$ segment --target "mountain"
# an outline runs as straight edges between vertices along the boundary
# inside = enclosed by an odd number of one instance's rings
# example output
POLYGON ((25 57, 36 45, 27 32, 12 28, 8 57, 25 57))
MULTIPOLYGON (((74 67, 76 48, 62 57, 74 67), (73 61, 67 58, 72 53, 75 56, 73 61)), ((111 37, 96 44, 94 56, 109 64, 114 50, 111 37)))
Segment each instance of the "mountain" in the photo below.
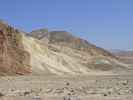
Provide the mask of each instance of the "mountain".
POLYGON ((113 53, 113 54, 119 58, 119 59, 125 63, 129 64, 133 64, 133 51, 131 51, 119 50, 115 51, 117 50, 111 52, 113 53))
POLYGON ((8 25, 2 21, 0 21, 0 74, 2 75, 6 75, 6 74, 10 75, 19 74, 25 74, 30 72, 30 66, 29 61, 30 57, 29 53, 25 51, 22 43, 22 36, 18 30, 8 25))
MULTIPOLYGON (((52 69, 53 67, 54 72, 59 74, 61 73, 65 73, 82 74, 87 74, 94 73, 96 74, 98 70, 100 72, 98 73, 109 72, 114 73, 118 71, 119 70, 123 69, 126 65, 118 61, 117 57, 105 50, 92 44, 85 40, 78 37, 74 36, 70 33, 65 31, 50 31, 43 29, 38 29, 40 30, 35 30, 30 33, 30 36, 35 38, 40 41, 43 46, 46 45, 48 46, 48 51, 52 51, 54 53, 51 55, 49 55, 49 58, 52 58, 52 62, 49 63, 52 69), (52 65, 50 64, 55 63, 52 65), (41 37, 41 38, 39 37, 40 35, 41 37), (53 56, 55 57, 52 57, 53 56)), ((42 59, 44 59, 43 56, 42 59)), ((44 61, 45 60, 41 61, 44 62, 44 61)), ((41 65, 40 65, 41 67, 43 66, 41 65)), ((47 63, 46 61, 45 63, 47 63)))
POLYGON ((114 55, 99 47, 97 47, 94 45, 85 40, 78 37, 74 36, 70 33, 65 31, 54 31, 48 32, 48 29, 47 31, 43 31, 46 29, 39 29, 41 30, 36 30, 32 32, 31 33, 30 35, 35 38, 36 38, 40 40, 45 42, 44 43, 52 44, 57 45, 69 47, 73 49, 81 51, 88 52, 88 54, 94 56, 98 55, 111 56, 115 58, 115 56, 114 55), (39 37, 40 35, 41 37, 41 38, 39 37), (46 41, 47 39, 47 43, 46 41))
POLYGON ((45 75, 78 75, 99 74, 119 74, 124 72, 127 71, 127 65, 120 62, 114 55, 103 49, 95 46, 87 41, 78 37, 74 36, 70 33, 65 31, 52 31, 50 32, 46 29, 41 29, 33 31, 30 33, 26 33, 14 28, 7 24, 2 21, 0 21, 0 74, 3 75, 15 75, 19 74, 24 75, 24 74, 45 75))

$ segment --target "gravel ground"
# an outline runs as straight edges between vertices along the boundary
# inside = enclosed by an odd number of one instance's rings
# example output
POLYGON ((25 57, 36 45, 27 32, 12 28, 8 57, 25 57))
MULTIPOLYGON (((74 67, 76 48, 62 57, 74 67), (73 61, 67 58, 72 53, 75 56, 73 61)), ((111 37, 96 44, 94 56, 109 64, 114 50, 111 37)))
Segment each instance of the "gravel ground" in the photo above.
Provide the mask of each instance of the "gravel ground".
POLYGON ((127 76, 89 76, 67 77, 47 76, 27 76, 9 77, 1 77, 0 80, 0 100, 133 100, 133 75, 129 75, 127 76))

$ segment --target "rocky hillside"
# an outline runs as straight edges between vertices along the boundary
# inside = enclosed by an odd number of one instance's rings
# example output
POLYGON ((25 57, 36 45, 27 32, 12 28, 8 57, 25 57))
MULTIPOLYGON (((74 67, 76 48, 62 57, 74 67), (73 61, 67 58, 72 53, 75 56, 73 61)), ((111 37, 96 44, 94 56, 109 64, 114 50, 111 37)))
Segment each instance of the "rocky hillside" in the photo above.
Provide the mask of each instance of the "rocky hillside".
POLYGON ((112 54, 103 49, 92 44, 85 40, 78 37, 74 36, 70 33, 65 31, 54 31, 48 32, 48 30, 44 29, 39 29, 41 30, 36 30, 32 32, 31 33, 30 35, 35 38, 40 39, 38 40, 44 41, 44 43, 52 44, 57 45, 59 45, 63 47, 69 47, 73 49, 81 51, 88 52, 89 55, 94 56, 99 56, 97 55, 101 56, 99 55, 104 56, 110 56, 115 58, 116 57, 112 54))
POLYGON ((129 64, 133 64, 133 51, 128 51, 119 50, 112 52, 115 56, 116 56, 122 61, 125 63, 129 64))
MULTIPOLYGON (((48 30, 44 29, 39 29, 41 30, 36 30, 30 33, 30 37, 31 36, 39 40, 41 46, 48 46, 46 55, 48 56, 48 59, 42 61, 42 65, 39 66, 41 67, 49 65, 49 69, 55 73, 58 74, 81 74, 89 74, 94 73, 92 74, 97 74, 97 72, 104 74, 104 72, 110 73, 114 73, 117 72, 117 71, 127 67, 126 65, 118 61, 116 57, 112 54, 107 51, 92 44, 85 40, 74 36, 70 33, 65 31, 55 31, 49 32, 48 30), (45 63, 44 65, 44 61, 45 61, 45 63), (46 64, 47 62, 47 65, 45 65, 46 64)), ((41 56, 43 60, 44 59, 46 59, 46 57, 45 56, 41 56)), ((45 50, 47 49, 42 49, 45 50)), ((36 57, 31 57, 34 58, 36 57)), ((40 59, 39 61, 41 61, 40 59)))
POLYGON ((22 36, 18 30, 8 25, 2 21, 0 21, 0 74, 4 75, 9 74, 7 75, 21 74, 25 74, 30 72, 30 67, 29 60, 30 62, 30 57, 29 53, 25 51, 22 43, 22 36))
POLYGON ((28 35, 23 32, 20 31, 1 21, 0 22, 0 74, 3 75, 28 74, 30 73, 36 75, 54 75, 75 75, 102 74, 119 74, 124 71, 125 72, 126 71, 128 66, 124 64, 117 60, 117 58, 113 55, 105 50, 94 45, 83 39, 74 36, 70 33, 65 31, 54 31, 50 32, 46 29, 42 29, 33 31, 33 32, 28 34, 28 35))

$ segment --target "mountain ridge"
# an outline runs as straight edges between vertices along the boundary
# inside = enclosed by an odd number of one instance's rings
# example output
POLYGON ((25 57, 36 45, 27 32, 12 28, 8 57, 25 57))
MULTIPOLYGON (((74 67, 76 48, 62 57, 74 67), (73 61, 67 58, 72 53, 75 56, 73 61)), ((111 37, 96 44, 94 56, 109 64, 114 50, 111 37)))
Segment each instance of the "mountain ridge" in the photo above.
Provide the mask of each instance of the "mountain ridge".
POLYGON ((133 50, 116 50, 118 51, 113 52, 115 51, 112 51, 113 54, 118 57, 121 61, 125 63, 130 64, 132 65, 133 63, 133 50))
MULTIPOLYGON (((31 36, 40 40, 44 40, 47 39, 47 44, 49 41, 49 44, 57 44, 55 43, 62 45, 63 45, 63 42, 66 42, 68 44, 73 44, 72 46, 70 45, 68 46, 71 47, 81 50, 82 48, 82 50, 86 48, 87 48, 91 47, 89 48, 99 49, 99 52, 100 50, 106 52, 105 56, 106 55, 108 55, 114 57, 115 57, 114 55, 109 52, 108 53, 105 49, 95 46, 97 45, 92 44, 86 40, 73 35, 72 34, 72 33, 65 31, 48 31, 48 29, 46 35, 45 32, 44 33, 45 35, 43 35, 43 31, 40 31, 44 29, 38 29, 40 30, 36 30, 30 33, 30 37, 31 36), (42 34, 41 36, 43 37, 39 38, 38 39, 38 35, 41 35, 38 33, 40 33, 42 34), (44 38, 46 39, 43 39, 44 38)), ((66 46, 65 43, 64 45, 66 46)), ((117 57, 116 58, 117 60, 117 57)))
POLYGON ((72 34, 65 31, 56 31, 50 32, 46 29, 37 30, 27 35, 25 32, 19 31, 19 30, 12 27, 11 26, 1 22, 0 24, 0 28, 1 32, 0 33, 1 37, 0 38, 1 45, 0 62, 1 60, 0 68, 1 68, 0 72, 7 75, 12 74, 19 74, 24 75, 22 74, 47 75, 52 75, 50 74, 59 75, 77 75, 100 74, 119 74, 118 71, 126 71, 127 66, 124 64, 118 61, 116 57, 107 51, 90 43, 87 41, 78 37, 73 36, 72 34), (4 51, 5 56, 4 57, 2 51, 4 51), (4 50, 3 43, 6 48, 4 50), (9 39, 4 39, 4 37, 8 38, 9 39), (4 32, 4 36, 3 38, 3 34, 4 32))

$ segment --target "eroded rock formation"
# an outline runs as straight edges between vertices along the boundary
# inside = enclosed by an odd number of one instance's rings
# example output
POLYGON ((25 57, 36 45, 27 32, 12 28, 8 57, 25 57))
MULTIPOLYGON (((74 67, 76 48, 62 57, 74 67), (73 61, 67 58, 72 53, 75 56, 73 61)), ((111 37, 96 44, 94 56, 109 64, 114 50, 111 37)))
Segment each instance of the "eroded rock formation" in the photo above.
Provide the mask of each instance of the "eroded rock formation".
POLYGON ((29 73, 30 71, 30 66, 29 64, 30 56, 24 49, 22 42, 22 37, 21 33, 17 30, 6 24, 2 22, 0 22, 0 74, 4 75, 6 74, 11 75, 16 74, 20 74, 29 73))

